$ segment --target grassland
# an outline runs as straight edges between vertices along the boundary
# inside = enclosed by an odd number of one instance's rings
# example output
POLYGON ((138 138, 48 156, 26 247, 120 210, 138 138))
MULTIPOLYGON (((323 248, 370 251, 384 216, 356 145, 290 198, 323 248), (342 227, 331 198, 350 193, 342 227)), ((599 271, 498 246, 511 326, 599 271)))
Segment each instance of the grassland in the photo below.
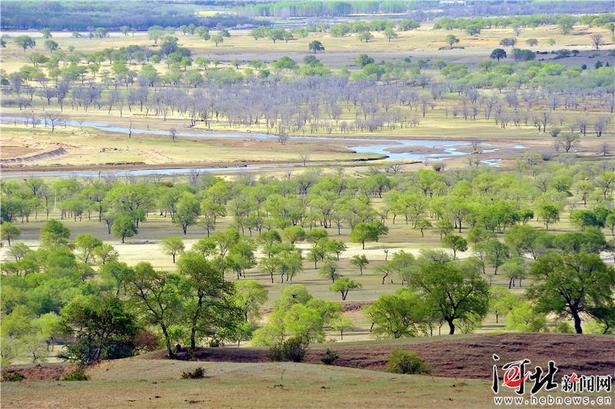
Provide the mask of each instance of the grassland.
POLYGON ((457 408, 463 406, 476 408, 489 407, 490 395, 488 382, 471 380, 461 381, 423 376, 405 376, 349 368, 314 366, 307 364, 277 363, 248 364, 234 363, 203 363, 161 360, 150 360, 138 358, 106 363, 90 370, 91 382, 28 382, 17 384, 3 384, 3 406, 25 408, 57 407, 68 408, 179 408, 190 407, 233 408, 313 408, 332 407, 373 408, 377 407, 398 408, 423 408, 435 405, 442 408, 457 408), (180 372, 200 366, 205 368, 207 377, 199 380, 180 380, 180 372))

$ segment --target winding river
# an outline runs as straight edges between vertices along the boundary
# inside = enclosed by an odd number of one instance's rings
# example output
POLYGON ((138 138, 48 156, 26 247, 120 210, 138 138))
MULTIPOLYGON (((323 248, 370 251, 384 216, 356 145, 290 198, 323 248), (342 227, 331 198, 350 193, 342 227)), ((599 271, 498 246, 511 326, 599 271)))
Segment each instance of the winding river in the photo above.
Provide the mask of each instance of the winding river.
MULTIPOLYGON (((288 140, 307 140, 325 143, 329 141, 342 142, 350 149, 357 153, 369 153, 383 156, 385 160, 402 160, 415 161, 440 160, 448 158, 468 155, 468 152, 457 150, 461 147, 468 147, 471 142, 450 140, 408 139, 366 139, 335 137, 321 137, 307 136, 295 137, 291 136, 288 140)), ((217 173, 253 170, 273 169, 293 165, 289 163, 249 165, 236 167, 184 167, 157 169, 152 169, 147 167, 122 170, 86 170, 26 171, 4 172, 2 178, 39 176, 60 177, 140 176, 157 175, 186 175, 196 171, 200 173, 217 173)), ((278 140, 276 135, 260 133, 226 132, 196 132, 178 131, 175 136, 197 138, 218 139, 278 140)), ((67 120, 62 121, 62 125, 81 127, 88 127, 106 132, 129 134, 130 128, 99 122, 87 121, 67 120)), ((168 136, 169 130, 131 128, 133 135, 145 135, 168 136)), ((29 122, 29 118, 13 116, 0 116, 0 122, 20 123, 29 122)), ((491 166, 499 166, 499 158, 482 160, 484 164, 491 166)), ((502 148, 482 149, 482 153, 494 153, 502 148)), ((513 145, 512 149, 524 149, 523 145, 513 145)))

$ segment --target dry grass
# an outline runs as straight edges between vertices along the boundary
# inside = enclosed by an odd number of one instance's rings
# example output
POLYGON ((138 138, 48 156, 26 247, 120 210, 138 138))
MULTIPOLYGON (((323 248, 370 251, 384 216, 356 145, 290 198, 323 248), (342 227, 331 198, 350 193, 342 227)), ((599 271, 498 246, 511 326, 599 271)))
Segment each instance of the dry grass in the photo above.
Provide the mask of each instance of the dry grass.
POLYGON ((381 407, 392 408, 424 408, 430 406, 445 408, 469 407, 476 408, 488 408, 491 396, 488 382, 469 380, 463 382, 426 376, 395 375, 379 372, 347 368, 318 366, 308 364, 274 363, 251 364, 187 362, 142 359, 136 358, 105 363, 88 371, 91 380, 86 382, 27 382, 3 385, 3 406, 14 408, 164 408, 204 407, 215 408, 369 408, 381 407), (200 366, 205 368, 207 378, 199 380, 180 380, 180 372, 200 366))

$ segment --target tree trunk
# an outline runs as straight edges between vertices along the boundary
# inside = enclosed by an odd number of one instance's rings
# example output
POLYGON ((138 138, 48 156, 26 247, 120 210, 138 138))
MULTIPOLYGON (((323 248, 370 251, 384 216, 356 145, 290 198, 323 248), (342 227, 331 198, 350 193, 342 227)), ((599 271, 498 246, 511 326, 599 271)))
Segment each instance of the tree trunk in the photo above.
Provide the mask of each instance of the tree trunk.
POLYGON ((175 358, 175 355, 172 349, 170 341, 170 336, 169 336, 167 327, 163 324, 161 324, 161 328, 163 332, 165 339, 165 343, 167 351, 168 357, 171 358, 175 358))
POLYGON ((581 323, 581 319, 577 311, 572 312, 572 313, 574 321, 575 330, 577 334, 581 334, 583 333, 581 323))
POLYGON ((454 335, 455 331, 455 327, 454 322, 452 319, 446 319, 447 322, 449 326, 449 335, 454 335))

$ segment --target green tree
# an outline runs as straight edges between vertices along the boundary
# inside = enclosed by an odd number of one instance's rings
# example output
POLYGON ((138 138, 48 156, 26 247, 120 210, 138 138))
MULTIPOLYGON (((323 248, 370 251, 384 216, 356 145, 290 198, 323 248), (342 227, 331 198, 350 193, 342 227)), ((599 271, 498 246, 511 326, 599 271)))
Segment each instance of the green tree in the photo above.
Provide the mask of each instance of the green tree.
POLYGON ((360 255, 354 255, 350 260, 351 264, 359 268, 360 272, 360 275, 363 275, 363 271, 365 267, 369 264, 369 260, 367 258, 364 254, 360 255))
POLYGON ((410 286, 421 292, 427 303, 434 309, 438 311, 442 319, 449 324, 449 334, 454 334, 456 321, 463 320, 473 317, 482 319, 488 311, 489 299, 489 288, 487 283, 471 265, 465 265, 459 262, 449 262, 435 261, 424 256, 418 260, 419 268, 410 277, 410 286))
POLYGON ((520 257, 516 257, 510 259, 503 263, 502 268, 506 277, 507 277, 509 281, 508 286, 509 289, 514 287, 516 282, 518 281, 520 287, 522 285, 522 281, 526 276, 526 268, 524 260, 520 257))
POLYGON ((573 29, 576 22, 576 18, 574 16, 568 15, 563 15, 558 18, 558 25, 562 34, 569 34, 573 29))
POLYGON ((451 249, 453 252, 453 258, 456 259, 457 257, 457 252, 461 251, 462 253, 468 249, 468 244, 466 240, 461 236, 453 234, 448 234, 450 235, 445 236, 442 241, 444 246, 451 249))
POLYGON ((20 35, 14 38, 14 43, 18 46, 22 48, 23 48, 24 52, 29 48, 33 48, 37 45, 36 44, 35 40, 29 36, 25 35, 20 35))
POLYGON ((182 296, 186 299, 183 303, 183 308, 187 324, 190 330, 190 348, 195 351, 197 337, 215 333, 224 327, 235 327, 237 323, 237 314, 240 312, 233 299, 234 287, 232 283, 225 282, 223 272, 216 263, 210 262, 201 255, 194 252, 187 252, 182 255, 178 262, 178 273, 186 278, 185 285, 182 286, 182 296))
POLYGON ((126 289, 138 312, 146 324, 159 326, 163 334, 167 353, 170 358, 174 358, 175 354, 172 347, 172 335, 170 331, 172 326, 181 322, 182 316, 182 299, 180 291, 180 279, 178 275, 155 271, 151 264, 146 262, 140 262, 135 266, 134 271, 126 280, 126 289))
POLYGON ((59 221, 52 219, 44 224, 41 228, 40 233, 40 242, 43 247, 47 247, 62 246, 67 245, 70 237, 70 230, 59 221))
POLYGON ((530 268, 530 274, 534 280, 528 291, 528 296, 536 305, 537 311, 545 313, 551 312, 572 317, 576 333, 582 334, 582 316, 598 308, 613 308, 613 293, 615 289, 615 269, 605 264, 597 254, 568 254, 564 255, 553 253, 539 257, 530 268))
POLYGON ((384 30, 384 34, 388 41, 389 42, 391 42, 392 39, 394 39, 398 38, 398 35, 396 31, 391 27, 388 27, 384 30))
POLYGON ((200 211, 200 206, 199 202, 194 195, 188 192, 184 192, 176 204, 176 210, 172 220, 181 226, 184 235, 186 235, 188 226, 196 224, 200 211))
POLYGON ((101 246, 102 246, 103 242, 99 239, 90 234, 79 235, 75 240, 75 249, 79 251, 79 255, 83 263, 88 264, 92 260, 95 250, 101 246))
POLYGON ((559 207, 552 203, 544 202, 546 203, 539 203, 537 211, 537 216, 542 219, 547 231, 549 230, 549 225, 550 225, 558 221, 560 216, 560 211, 559 207))
POLYGON ((105 359, 121 358, 132 355, 134 351, 134 344, 133 339, 137 332, 136 320, 128 311, 121 300, 116 297, 108 296, 90 296, 74 298, 62 311, 62 324, 66 333, 74 337, 75 341, 66 346, 67 356, 71 359, 86 365, 105 359))
POLYGON ((236 303, 243 312, 245 321, 249 322, 255 325, 261 317, 261 309, 268 298, 268 292, 264 286, 255 280, 244 280, 238 281, 235 285, 236 289, 236 303))
POLYGON ((495 59, 499 62, 500 59, 504 59, 507 58, 507 54, 505 50, 501 48, 496 48, 491 52, 490 57, 491 59, 495 59))
POLYGON ((22 231, 17 227, 8 222, 4 222, 0 224, 0 231, 1 239, 7 241, 9 246, 11 246, 11 241, 19 237, 22 231))
POLYGON ((487 241, 484 246, 486 257, 486 262, 494 267, 494 274, 497 274, 499 268, 510 256, 508 247, 497 239, 494 238, 487 241))
POLYGON ((500 323, 499 322, 500 317, 505 317, 511 310, 519 301, 519 297, 513 293, 508 289, 501 287, 492 287, 490 290, 490 308, 494 315, 496 319, 496 323, 500 323))
POLYGON ((114 219, 112 226, 112 232, 115 237, 121 238, 121 242, 125 244, 125 238, 133 236, 137 234, 137 226, 133 218, 129 215, 125 214, 121 214, 114 219))
POLYGON ((363 286, 358 282, 350 279, 346 277, 341 277, 334 282, 330 287, 331 292, 339 292, 341 295, 343 301, 345 301, 350 291, 361 288, 363 286))
POLYGON ((506 327, 508 329, 523 332, 543 332, 547 330, 546 318, 543 313, 535 311, 535 309, 527 302, 517 302, 511 309, 507 316, 506 327))
POLYGON ((297 338, 306 343, 313 341, 323 341, 325 334, 323 329, 339 316, 340 307, 336 304, 315 298, 301 285, 291 285, 283 288, 279 300, 274 304, 273 313, 269 316, 267 324, 254 332, 253 344, 272 347, 279 346, 286 340, 290 338, 297 338))
POLYGON ((417 336, 421 331, 421 324, 426 320, 426 305, 417 293, 407 288, 397 290, 394 294, 385 294, 380 296, 374 303, 367 307, 366 313, 374 325, 374 333, 380 337, 389 337, 398 338, 408 336, 417 336))
POLYGON ((282 237, 289 242, 294 245, 297 241, 301 241, 305 239, 306 235, 305 230, 300 226, 291 226, 286 228, 282 232, 282 237))
POLYGON ((449 46, 452 50, 454 44, 459 43, 460 40, 454 35, 450 34, 445 37, 445 41, 449 46))
POLYGON ((365 42, 366 43, 373 39, 374 37, 372 33, 368 31, 363 31, 359 33, 358 38, 359 38, 361 42, 365 42))
POLYGON ((179 237, 169 237, 161 241, 161 245, 164 253, 171 256, 174 264, 176 261, 176 257, 180 254, 185 250, 185 246, 183 240, 179 237))
POLYGON ((337 264, 335 260, 331 258, 326 258, 321 266, 320 271, 320 275, 331 280, 333 284, 339 276, 339 274, 337 271, 337 264))
POLYGON ((308 46, 309 51, 313 53, 324 52, 325 50, 325 48, 321 41, 315 40, 314 40, 310 42, 308 46))
POLYGON ((370 222, 366 223, 359 223, 354 226, 351 232, 350 236, 350 240, 353 242, 362 244, 362 248, 365 249, 365 242, 370 241, 378 241, 381 236, 388 233, 388 228, 381 223, 377 222, 370 222))

